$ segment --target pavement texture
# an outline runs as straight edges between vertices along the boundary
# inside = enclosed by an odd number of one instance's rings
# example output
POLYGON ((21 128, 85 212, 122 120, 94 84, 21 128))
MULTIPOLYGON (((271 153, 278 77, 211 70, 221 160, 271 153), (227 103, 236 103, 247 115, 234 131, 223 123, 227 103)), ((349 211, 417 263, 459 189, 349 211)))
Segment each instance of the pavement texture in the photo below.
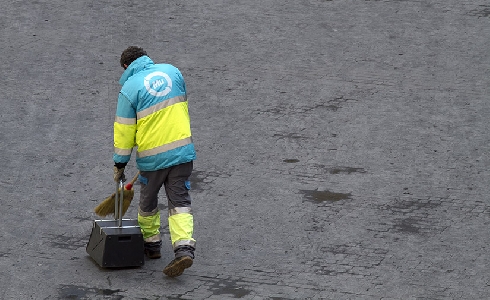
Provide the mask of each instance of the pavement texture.
MULTIPOLYGON (((490 299, 489 245, 489 207, 490 23, 489 0, 383 0, 185 1, 3 1, 0 12, 1 63, 0 200, 0 299, 490 299), (121 72, 119 54, 129 45, 143 46, 153 60, 177 65, 186 79, 194 140, 198 153, 191 182, 197 247, 195 264, 174 280, 166 277, 161 271, 173 257, 168 232, 165 195, 161 194, 163 252, 160 260, 147 260, 142 268, 101 269, 85 251, 95 216, 92 208, 113 192, 112 169, 112 128, 121 72)), ((126 172, 130 178, 137 171, 133 156, 126 172)), ((126 216, 137 217, 136 199, 126 216)))

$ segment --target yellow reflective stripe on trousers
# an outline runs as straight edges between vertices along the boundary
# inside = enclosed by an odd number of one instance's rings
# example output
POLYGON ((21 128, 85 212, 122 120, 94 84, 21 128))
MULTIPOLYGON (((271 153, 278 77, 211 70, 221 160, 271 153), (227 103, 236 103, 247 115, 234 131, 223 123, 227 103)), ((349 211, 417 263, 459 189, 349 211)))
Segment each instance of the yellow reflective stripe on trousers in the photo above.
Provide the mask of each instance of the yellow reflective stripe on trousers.
POLYGON ((144 238, 144 242, 147 243, 152 243, 161 241, 161 238, 159 234, 153 236, 151 236, 147 238, 144 238))
POLYGON ((180 241, 188 241, 194 243, 196 241, 192 238, 193 232, 193 216, 188 213, 179 213, 181 214, 176 214, 168 217, 169 229, 171 237, 172 245, 174 245, 180 241))
POLYGON ((196 243, 195 240, 178 240, 180 241, 176 241, 173 245, 173 248, 174 250, 180 246, 190 246, 194 248, 195 248, 196 243))
POLYGON ((185 213, 192 214, 192 210, 191 207, 176 207, 172 209, 169 209, 169 216, 175 215, 178 214, 185 213))

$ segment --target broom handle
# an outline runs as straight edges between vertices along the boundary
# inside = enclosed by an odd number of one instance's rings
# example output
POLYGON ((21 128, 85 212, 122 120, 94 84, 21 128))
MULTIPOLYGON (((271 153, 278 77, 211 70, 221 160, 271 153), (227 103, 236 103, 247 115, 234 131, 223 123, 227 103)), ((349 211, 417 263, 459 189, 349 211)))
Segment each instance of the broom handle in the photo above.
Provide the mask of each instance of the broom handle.
POLYGON ((123 183, 121 179, 118 183, 116 183, 115 204, 115 218, 117 221, 118 228, 122 226, 122 215, 124 198, 124 194, 123 189, 130 190, 138 178, 140 171, 137 172, 137 173, 129 183, 125 186, 124 187, 123 183))
POLYGON ((115 204, 115 209, 114 216, 118 227, 122 227, 122 213, 123 209, 124 193, 124 189, 129 190, 131 190, 132 187, 138 178, 138 177, 140 173, 139 170, 137 173, 130 182, 125 187, 122 180, 116 183, 115 204))
POLYGON ((140 171, 138 171, 136 175, 133 178, 127 185, 126 183, 125 189, 127 190, 131 190, 132 187, 138 178, 138 177, 140 173, 140 171))
POLYGON ((117 225, 118 227, 122 227, 122 219, 123 199, 124 195, 123 188, 123 183, 121 179, 118 184, 118 186, 116 186, 116 190, 115 209, 117 213, 116 219, 117 217, 117 225))

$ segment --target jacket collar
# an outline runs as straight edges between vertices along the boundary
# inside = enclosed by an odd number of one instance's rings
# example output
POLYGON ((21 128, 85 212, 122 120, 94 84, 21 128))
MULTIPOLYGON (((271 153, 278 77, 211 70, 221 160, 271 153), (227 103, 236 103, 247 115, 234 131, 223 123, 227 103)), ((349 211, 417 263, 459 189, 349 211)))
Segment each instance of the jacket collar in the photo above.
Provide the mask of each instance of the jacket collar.
POLYGON ((141 56, 132 62, 124 72, 121 77, 119 81, 119 82, 122 86, 130 77, 144 69, 149 65, 154 64, 154 62, 147 56, 141 56))

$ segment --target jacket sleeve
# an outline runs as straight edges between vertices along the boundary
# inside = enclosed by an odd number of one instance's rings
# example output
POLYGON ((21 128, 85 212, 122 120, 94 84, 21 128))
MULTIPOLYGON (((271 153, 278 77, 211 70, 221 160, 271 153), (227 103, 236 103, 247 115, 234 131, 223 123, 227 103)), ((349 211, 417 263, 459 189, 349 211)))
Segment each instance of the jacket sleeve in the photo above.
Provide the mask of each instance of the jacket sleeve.
POLYGON ((136 110, 125 94, 121 91, 119 94, 114 125, 114 152, 113 159, 115 163, 127 163, 130 159, 132 150, 135 145, 136 125, 136 110))

